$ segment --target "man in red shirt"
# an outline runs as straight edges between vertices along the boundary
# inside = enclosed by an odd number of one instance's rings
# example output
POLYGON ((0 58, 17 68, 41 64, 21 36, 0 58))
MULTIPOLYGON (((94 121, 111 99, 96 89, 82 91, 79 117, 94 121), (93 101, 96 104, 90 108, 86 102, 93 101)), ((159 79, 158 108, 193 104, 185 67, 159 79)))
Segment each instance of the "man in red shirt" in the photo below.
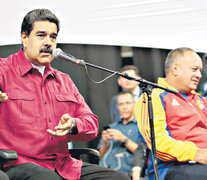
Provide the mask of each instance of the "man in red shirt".
POLYGON ((1 90, 0 95, 0 145, 1 149, 12 149, 16 150, 19 156, 17 160, 7 163, 4 169, 11 179, 53 180, 66 179, 74 180, 83 179, 128 179, 126 175, 96 165, 85 163, 79 160, 72 158, 68 152, 68 142, 75 141, 89 141, 96 137, 98 133, 98 120, 97 116, 93 114, 69 76, 51 67, 50 64, 54 58, 52 52, 56 47, 56 40, 59 30, 59 21, 55 15, 47 9, 36 9, 28 13, 24 18, 21 29, 22 48, 19 52, 4 59, 0 59, 0 86, 1 90))

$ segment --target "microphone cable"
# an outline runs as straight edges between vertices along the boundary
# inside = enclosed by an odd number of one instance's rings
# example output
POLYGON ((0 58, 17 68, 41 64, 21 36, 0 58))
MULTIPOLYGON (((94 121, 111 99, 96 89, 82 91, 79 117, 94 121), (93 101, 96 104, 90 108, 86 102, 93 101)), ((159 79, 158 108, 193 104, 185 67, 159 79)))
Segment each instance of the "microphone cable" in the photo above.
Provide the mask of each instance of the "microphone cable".
POLYGON ((112 77, 118 73, 120 72, 118 71, 117 71, 110 75, 106 77, 102 80, 98 81, 93 80, 90 75, 86 64, 84 65, 86 72, 86 73, 90 81, 92 81, 94 83, 98 84, 102 83, 108 79, 112 77))

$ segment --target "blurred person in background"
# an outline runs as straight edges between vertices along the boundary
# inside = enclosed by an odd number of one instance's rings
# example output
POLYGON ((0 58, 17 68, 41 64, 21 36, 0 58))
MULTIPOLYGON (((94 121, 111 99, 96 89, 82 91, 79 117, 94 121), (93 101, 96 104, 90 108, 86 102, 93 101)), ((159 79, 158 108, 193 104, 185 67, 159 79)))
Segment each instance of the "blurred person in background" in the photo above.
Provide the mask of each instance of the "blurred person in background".
MULTIPOLYGON (((121 87, 122 91, 127 91, 132 93, 133 95, 134 101, 136 102, 141 94, 142 94, 142 91, 140 87, 139 86, 139 82, 133 80, 129 80, 125 78, 120 76, 117 80, 118 85, 121 87)), ((117 122, 119 121, 121 117, 119 111, 117 107, 117 103, 118 95, 116 95, 112 97, 110 104, 110 114, 111 122, 117 122)), ((138 79, 142 77, 139 76, 139 72, 137 67, 133 65, 126 65, 120 69, 120 73, 127 74, 127 75, 138 79)))
POLYGON ((143 161, 143 149, 142 142, 138 138, 138 130, 135 118, 133 112, 135 102, 134 101, 134 95, 129 92, 120 92, 118 95, 118 100, 117 107, 119 111, 122 118, 117 122, 112 123, 109 127, 102 131, 102 138, 99 143, 98 147, 100 154, 101 159, 100 160, 99 165, 119 171, 124 173, 128 175, 134 179, 132 180, 138 180, 140 175, 141 166, 143 161), (140 153, 140 159, 137 159, 136 167, 137 168, 133 167, 134 152, 140 153), (142 151, 135 151, 139 149, 142 151))

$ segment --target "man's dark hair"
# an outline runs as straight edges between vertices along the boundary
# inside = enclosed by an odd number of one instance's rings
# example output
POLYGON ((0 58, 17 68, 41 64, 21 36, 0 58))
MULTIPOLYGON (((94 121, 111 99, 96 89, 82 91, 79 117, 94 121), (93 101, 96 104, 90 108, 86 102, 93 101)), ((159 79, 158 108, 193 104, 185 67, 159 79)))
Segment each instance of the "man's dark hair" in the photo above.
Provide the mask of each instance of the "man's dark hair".
POLYGON ((133 65, 127 65, 123 66, 120 70, 121 73, 125 71, 132 70, 136 73, 134 74, 137 74, 138 76, 139 72, 139 71, 137 67, 133 65))
POLYGON ((58 33, 60 28, 59 25, 59 21, 58 19, 50 10, 46 9, 37 9, 33 10, 27 13, 24 18, 21 26, 21 33, 24 32, 25 32, 27 36, 29 36, 33 28, 34 22, 37 21, 47 21, 55 23, 57 27, 57 31, 58 33))
POLYGON ((118 96, 128 94, 130 94, 134 100, 134 95, 129 91, 122 91, 118 93, 118 96))

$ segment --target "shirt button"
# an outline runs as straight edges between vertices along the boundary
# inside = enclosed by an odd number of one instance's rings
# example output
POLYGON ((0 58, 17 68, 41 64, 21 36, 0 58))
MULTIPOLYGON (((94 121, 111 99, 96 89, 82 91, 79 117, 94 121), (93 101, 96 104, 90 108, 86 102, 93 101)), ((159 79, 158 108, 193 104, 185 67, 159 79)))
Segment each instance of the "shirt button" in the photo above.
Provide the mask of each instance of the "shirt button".
POLYGON ((47 101, 45 101, 45 104, 47 104, 47 101))
POLYGON ((53 140, 53 137, 51 137, 51 140, 53 140))
POLYGON ((50 122, 53 120, 49 119, 49 123, 50 122))

